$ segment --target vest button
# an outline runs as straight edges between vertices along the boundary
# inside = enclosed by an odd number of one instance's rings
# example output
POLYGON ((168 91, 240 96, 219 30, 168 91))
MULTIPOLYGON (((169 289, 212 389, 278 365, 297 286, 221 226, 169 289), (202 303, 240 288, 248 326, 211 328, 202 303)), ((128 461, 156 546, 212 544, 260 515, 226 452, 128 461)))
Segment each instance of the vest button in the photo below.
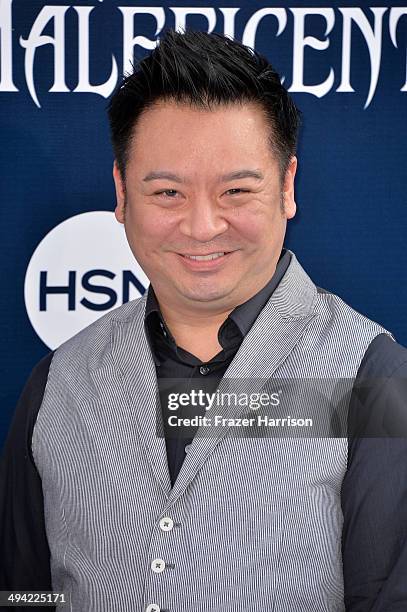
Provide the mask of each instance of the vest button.
POLYGON ((146 611, 144 612, 160 612, 161 609, 160 608, 157 604, 150 604, 146 607, 146 611))
POLYGON ((165 562, 161 559, 157 558, 153 560, 151 564, 151 570, 155 573, 160 573, 164 571, 165 567, 165 562))
POLYGON ((199 369, 200 373, 205 376, 205 375, 209 373, 210 369, 208 366, 201 366, 199 369))
POLYGON ((162 531, 171 531, 174 525, 173 520, 169 517, 165 517, 160 520, 159 525, 162 531))

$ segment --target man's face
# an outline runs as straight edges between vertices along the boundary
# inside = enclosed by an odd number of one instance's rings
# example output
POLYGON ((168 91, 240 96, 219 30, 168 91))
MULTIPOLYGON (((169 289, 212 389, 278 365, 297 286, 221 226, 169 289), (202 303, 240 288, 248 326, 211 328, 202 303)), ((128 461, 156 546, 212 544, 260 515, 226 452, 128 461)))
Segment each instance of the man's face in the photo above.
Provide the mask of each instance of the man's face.
POLYGON ((294 184, 297 158, 292 158, 282 186, 280 181, 278 161, 272 153, 268 142, 269 128, 261 109, 255 104, 221 106, 209 111, 169 102, 160 102, 155 107, 144 112, 139 119, 130 151, 125 186, 115 163, 114 172, 117 198, 116 219, 123 224, 132 252, 152 283, 160 303, 180 312, 195 312, 202 315, 226 312, 249 299, 266 284, 274 272, 283 243, 287 220, 295 215, 294 184), (216 255, 216 259, 200 260, 201 256, 216 255))

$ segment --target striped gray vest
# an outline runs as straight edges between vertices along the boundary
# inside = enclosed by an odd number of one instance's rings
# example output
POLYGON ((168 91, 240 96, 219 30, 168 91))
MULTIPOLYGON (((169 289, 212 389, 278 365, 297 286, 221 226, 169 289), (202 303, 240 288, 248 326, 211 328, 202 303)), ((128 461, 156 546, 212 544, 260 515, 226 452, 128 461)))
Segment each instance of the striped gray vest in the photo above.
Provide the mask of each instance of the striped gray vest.
MULTIPOLYGON (((225 427, 212 436, 195 436, 173 488, 170 482, 164 439, 156 435, 157 383, 155 367, 144 330, 145 296, 111 311, 58 348, 53 358, 43 400, 33 432, 32 451, 43 485, 46 529, 50 547, 53 590, 65 593, 69 609, 75 612, 208 612, 245 612, 253 610, 340 612, 344 610, 341 547, 342 515, 339 494, 347 463, 347 437, 235 436, 225 427)), ((387 331, 346 305, 338 296, 318 290, 292 253, 291 263, 280 283, 244 339, 224 378, 252 380, 259 390, 265 379, 317 379, 354 378, 366 349, 375 336, 387 331)))

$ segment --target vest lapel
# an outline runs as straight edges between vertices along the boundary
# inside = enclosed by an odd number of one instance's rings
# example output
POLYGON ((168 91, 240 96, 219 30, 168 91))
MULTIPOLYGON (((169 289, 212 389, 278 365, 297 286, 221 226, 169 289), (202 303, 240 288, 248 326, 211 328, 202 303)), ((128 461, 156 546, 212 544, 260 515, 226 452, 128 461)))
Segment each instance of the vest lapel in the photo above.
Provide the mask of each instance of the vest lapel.
POLYGON ((162 428, 162 422, 155 365, 144 329, 144 319, 146 295, 137 302, 135 311, 131 316, 124 320, 113 319, 111 350, 114 361, 121 374, 121 378, 129 399, 130 407, 133 412, 136 426, 154 474, 166 497, 170 494, 171 484, 167 458, 166 446, 164 437, 158 435, 157 426, 162 428))

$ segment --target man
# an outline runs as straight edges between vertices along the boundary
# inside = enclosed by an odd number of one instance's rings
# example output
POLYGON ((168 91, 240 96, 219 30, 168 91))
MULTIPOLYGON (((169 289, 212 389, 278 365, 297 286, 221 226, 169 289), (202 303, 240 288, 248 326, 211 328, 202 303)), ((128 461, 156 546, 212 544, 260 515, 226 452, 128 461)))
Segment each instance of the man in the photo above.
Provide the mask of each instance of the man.
MULTIPOLYGON (((329 611, 386 612, 407 610, 407 444, 403 438, 315 435, 235 436, 226 426, 205 436, 205 425, 190 430, 190 436, 159 436, 171 413, 168 390, 197 389, 208 382, 212 390, 226 381, 247 381, 251 390, 261 390, 267 381, 357 379, 345 408, 363 434, 383 408, 396 407, 402 423, 406 405, 403 381, 407 366, 407 353, 385 329, 354 311, 338 297, 315 286, 291 251, 283 248, 287 220, 295 215, 294 185, 299 114, 268 60, 238 43, 216 34, 170 31, 114 95, 109 111, 115 155, 116 217, 124 226, 132 252, 152 282, 146 296, 113 310, 47 356, 35 367, 20 400, 3 455, 1 521, 1 588, 63 591, 71 610, 173 612, 274 610, 278 612, 329 611), (383 385, 365 388, 365 380, 386 379, 383 385), (161 394, 160 411, 155 410, 157 391, 161 394)), ((235 406, 224 408, 225 417, 241 417, 244 412, 235 406)), ((289 384, 284 409, 292 409, 296 398, 289 384)))

